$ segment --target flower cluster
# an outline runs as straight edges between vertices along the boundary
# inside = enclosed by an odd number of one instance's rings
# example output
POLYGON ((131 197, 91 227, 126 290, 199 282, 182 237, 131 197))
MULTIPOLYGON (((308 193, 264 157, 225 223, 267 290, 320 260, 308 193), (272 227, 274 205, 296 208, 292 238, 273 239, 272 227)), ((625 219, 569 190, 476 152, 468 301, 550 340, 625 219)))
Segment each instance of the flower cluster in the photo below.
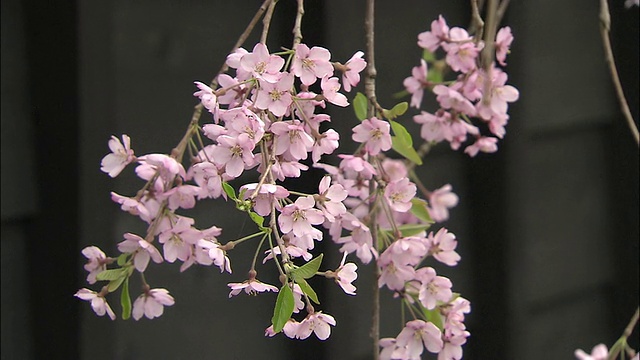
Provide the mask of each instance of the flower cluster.
MULTIPOLYGON (((211 86, 195 81, 199 110, 206 109, 212 118, 202 126, 193 121, 182 140, 170 154, 134 155, 128 135, 109 140, 110 153, 103 158, 101 170, 115 178, 128 164, 136 164, 135 174, 146 183, 133 197, 110 193, 122 210, 140 218, 148 227, 144 236, 126 232, 117 247, 121 254, 113 259, 93 245, 84 249, 89 284, 107 280, 100 293, 81 288, 75 296, 90 303, 96 314, 116 318, 105 297, 120 288, 123 318, 156 318, 176 302, 166 289, 152 289, 142 275, 142 292, 132 304, 129 295, 129 280, 134 271, 143 274, 150 263, 181 263, 180 272, 194 265, 217 266, 221 272, 232 273, 229 252, 242 243, 259 239, 246 281, 229 283, 229 297, 271 292, 277 295, 274 314, 265 334, 272 337, 281 332, 292 339, 306 339, 313 333, 321 340, 327 339, 337 320, 313 307, 320 302, 306 279, 319 275, 331 279, 347 294, 356 295, 357 264, 345 260, 352 253, 364 264, 372 263, 379 269, 378 287, 390 289, 413 316, 396 338, 381 339, 382 359, 418 359, 425 349, 444 359, 459 359, 469 333, 464 324, 465 314, 470 313, 470 303, 452 290, 453 283, 424 262, 431 261, 454 267, 459 261, 456 236, 443 227, 429 232, 431 225, 444 222, 459 201, 450 184, 428 191, 411 169, 422 161, 407 130, 395 119, 405 113, 408 104, 402 102, 389 111, 358 93, 353 104, 360 122, 352 128, 351 139, 360 145, 355 152, 338 154, 339 164, 331 165, 320 161, 338 149, 340 134, 328 126, 332 118, 322 110, 329 104, 344 107, 350 105, 345 93, 357 86, 366 63, 360 50, 343 64, 332 60, 329 49, 299 43, 278 53, 271 53, 263 42, 250 49, 238 48, 225 59, 230 73, 219 74, 211 86), (221 244, 222 228, 197 229, 193 218, 180 214, 181 210, 193 208, 200 199, 226 199, 253 221, 259 232, 221 244), (312 255, 317 242, 322 241, 327 233, 344 257, 337 269, 320 271, 323 255, 312 255), (315 193, 304 193, 284 186, 287 178, 298 178, 311 167, 326 171, 315 193), (263 263, 274 263, 280 274, 280 286, 263 283, 257 278, 256 263, 261 253, 263 263), (387 155, 392 149, 407 159, 400 160, 387 155), (256 175, 248 183, 231 186, 252 174, 256 175), (181 160, 188 151, 190 163, 186 167, 181 160)), ((413 118, 422 125, 421 138, 430 143, 447 140, 455 150, 472 134, 477 141, 464 150, 473 157, 478 151, 495 152, 497 138, 482 136, 470 118, 478 118, 487 123, 491 132, 500 139, 504 134, 508 103, 517 100, 517 90, 506 84, 506 74, 494 65, 488 73, 477 60, 484 45, 459 28, 449 29, 441 16, 428 31, 419 35, 419 45, 433 53, 441 48, 446 52, 444 63, 459 74, 456 80, 447 82, 433 78, 435 60, 425 59, 403 83, 412 96, 411 105, 419 109, 426 89, 434 93, 441 107, 433 114, 423 112, 413 118)), ((512 37, 508 27, 499 31, 496 41, 496 58, 503 67, 512 37)))
MULTIPOLYGON (((411 106, 420 109, 425 88, 437 95, 436 99, 441 108, 432 113, 424 111, 414 117, 414 121, 421 125, 421 136, 425 141, 436 143, 443 141, 448 141, 452 149, 457 150, 471 136, 473 143, 465 147, 464 152, 470 156, 475 156, 480 152, 491 153, 497 151, 497 140, 503 138, 509 117, 507 113, 509 103, 515 102, 519 97, 519 91, 514 87, 507 84, 507 74, 494 63, 487 67, 481 66, 480 56, 485 44, 471 35, 465 30, 458 27, 449 27, 441 15, 437 20, 432 22, 431 29, 418 35, 418 45, 425 50, 425 58, 421 60, 421 65, 413 68, 412 75, 404 80, 405 90, 412 94, 411 106), (444 66, 456 73, 455 80, 443 81, 444 66), (471 120, 475 118, 487 126, 491 136, 482 135, 481 129, 471 120), (443 60, 436 60, 434 53, 441 49, 445 54, 443 60)), ((513 39, 510 27, 504 27, 497 32, 495 43, 495 58, 500 66, 506 66, 506 57, 513 39)))

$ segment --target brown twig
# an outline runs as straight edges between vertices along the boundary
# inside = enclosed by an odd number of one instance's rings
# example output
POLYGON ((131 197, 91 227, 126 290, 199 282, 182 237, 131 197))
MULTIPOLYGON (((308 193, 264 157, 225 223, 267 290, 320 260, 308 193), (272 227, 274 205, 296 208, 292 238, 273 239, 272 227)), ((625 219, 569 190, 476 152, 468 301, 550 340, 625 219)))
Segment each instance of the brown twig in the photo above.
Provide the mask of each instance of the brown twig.
POLYGON ((264 44, 266 44, 266 42, 269 30, 272 17, 273 13, 275 9, 275 6, 278 0, 272 0, 269 5, 265 15, 263 19, 263 29, 260 42, 264 44))
POLYGON ((609 37, 610 27, 610 15, 607 0, 600 0, 600 31, 605 52, 605 58, 608 65, 616 94, 619 101, 621 110, 633 137, 637 145, 640 146, 640 137, 639 132, 629 108, 618 74, 609 37))
POLYGON ((297 12, 294 25, 293 32, 293 44, 292 49, 295 49, 296 45, 300 44, 303 38, 301 30, 302 19, 305 12, 304 9, 304 0, 297 0, 297 12))
MULTIPOLYGON (((377 102, 376 95, 376 80, 377 72, 375 66, 375 33, 374 29, 375 21, 375 0, 367 0, 365 16, 365 29, 367 65, 365 81, 365 93, 368 99, 367 116, 369 118, 375 116, 377 102)), ((380 334, 380 290, 378 284, 378 279, 380 276, 380 270, 376 262, 374 265, 373 295, 372 312, 372 322, 370 334, 373 341, 372 346, 372 354, 374 360, 379 360, 380 356, 379 342, 380 334)), ((376 250, 378 247, 378 240, 376 226, 376 212, 371 217, 370 227, 371 231, 373 245, 376 250)), ((376 191, 374 181, 370 179, 370 194, 376 191)))
POLYGON ((496 17, 496 23, 500 25, 501 21, 505 14, 510 1, 511 0, 502 0, 497 10, 496 17))
POLYGON ((497 6, 498 8, 497 0, 488 0, 485 15, 484 42, 484 47, 481 54, 482 58, 482 65, 485 72, 485 77, 482 102, 486 104, 491 100, 492 69, 495 53, 495 39, 497 28, 497 6))
POLYGON ((472 21, 471 19, 470 29, 476 39, 481 39, 483 35, 484 26, 484 22, 480 14, 478 3, 478 0, 470 0, 472 11, 472 21))

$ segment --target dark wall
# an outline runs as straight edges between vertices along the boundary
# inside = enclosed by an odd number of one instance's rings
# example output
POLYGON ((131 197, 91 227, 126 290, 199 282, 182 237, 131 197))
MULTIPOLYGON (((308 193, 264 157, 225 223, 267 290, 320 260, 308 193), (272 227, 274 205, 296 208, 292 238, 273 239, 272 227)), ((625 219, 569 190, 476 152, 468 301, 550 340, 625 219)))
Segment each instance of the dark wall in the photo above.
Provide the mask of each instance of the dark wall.
MULTIPOLYGON (((137 154, 168 151, 182 136, 194 105, 193 80, 209 81, 261 2, 199 1, 178 2, 160 1, 61 2, 4 0, 2 8, 2 359, 79 358, 106 359, 187 358, 266 358, 369 359, 370 268, 361 267, 357 282, 359 297, 347 297, 334 286, 320 286, 324 309, 339 321, 328 342, 263 338, 262 329, 268 325, 272 304, 262 298, 245 297, 228 300, 226 283, 243 280, 252 250, 237 253, 233 275, 219 274, 215 268, 193 268, 180 275, 176 265, 153 266, 148 275, 153 286, 169 288, 177 303, 156 321, 115 321, 94 316, 88 305, 71 296, 85 284, 80 249, 92 243, 113 254, 122 233, 141 226, 112 203, 107 192, 133 193, 141 184, 129 173, 114 181, 98 170, 110 135, 130 134, 137 154)), ((638 303, 638 150, 622 120, 609 78, 599 37, 597 1, 513 2, 505 19, 516 37, 508 63, 510 82, 520 89, 521 100, 512 106, 507 134, 499 153, 470 159, 443 146, 434 149, 421 175, 429 188, 451 183, 462 200, 446 226, 458 236, 461 265, 444 271, 474 307, 467 323, 472 334, 464 353, 470 358, 488 359, 571 358, 574 348, 589 349, 601 341, 611 345, 622 331, 638 303)), ((379 100, 387 106, 421 56, 415 38, 442 12, 450 25, 465 26, 469 22, 467 2, 379 2, 376 30, 379 100)), ((364 0, 343 1, 308 2, 303 41, 330 48, 335 58, 345 60, 365 45, 361 18, 364 0)), ((612 3, 612 37, 623 82, 634 116, 638 120, 638 8, 626 10, 618 0, 612 3)), ((230 209, 217 201, 194 212, 203 226, 221 225, 226 241, 241 235, 245 227, 226 214, 230 209)), ((273 21, 270 50, 289 43, 295 1, 280 1, 273 21)), ((399 330, 398 305, 384 293, 382 336, 395 336, 399 330)), ((333 123, 344 132, 355 124, 351 109, 332 110, 333 123)), ((331 244, 326 243, 327 264, 340 262, 331 244)), ((255 33, 246 44, 257 41, 255 33)))

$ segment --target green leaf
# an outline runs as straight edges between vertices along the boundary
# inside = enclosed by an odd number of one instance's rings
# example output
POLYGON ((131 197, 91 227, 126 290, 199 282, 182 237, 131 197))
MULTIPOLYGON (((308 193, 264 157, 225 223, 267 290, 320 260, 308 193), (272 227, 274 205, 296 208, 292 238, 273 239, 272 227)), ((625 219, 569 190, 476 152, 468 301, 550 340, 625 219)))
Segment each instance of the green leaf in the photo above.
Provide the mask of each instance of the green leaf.
POLYGON ((353 101, 353 105, 355 114, 357 118, 361 121, 366 119, 367 117, 367 113, 368 101, 365 95, 359 92, 358 92, 355 97, 353 101))
POLYGON ((427 321, 431 322, 442 331, 443 329, 443 320, 439 310, 437 307, 431 310, 428 310, 421 305, 424 314, 427 321))
POLYGON ((263 227, 264 219, 263 217, 252 211, 251 212, 250 210, 249 215, 254 222, 261 228, 263 227))
POLYGON ((126 264, 127 260, 127 258, 129 254, 125 253, 122 253, 117 259, 117 264, 122 267, 123 266, 126 264))
POLYGON ((300 287, 303 292, 308 296, 310 300, 317 304, 320 304, 316 293, 308 283, 305 279, 299 279, 295 281, 300 287))
MULTIPOLYGON (((431 224, 411 224, 407 225, 402 225, 398 227, 398 229, 401 233, 403 237, 406 237, 415 235, 430 228, 431 224)), ((391 233, 391 230, 385 230, 386 232, 391 233)))
POLYGON ((418 198, 414 198, 410 201, 412 202, 411 213, 419 219, 428 224, 432 224, 434 222, 431 217, 427 208, 427 203, 425 200, 418 198))
POLYGON ((279 293, 276 302, 272 319, 273 329, 276 334, 281 331, 288 320, 290 319, 294 309, 294 300, 293 293, 291 289, 288 284, 284 284, 279 293))
POLYGON ((222 186, 224 191, 231 199, 235 200, 237 199, 234 188, 226 182, 222 182, 222 186))
POLYGON ((126 276, 126 268, 119 268, 117 269, 113 269, 105 270, 97 274, 96 279, 100 281, 112 281, 126 276))
POLYGON ((390 121, 395 136, 392 136, 392 148, 401 155, 418 165, 422 165, 422 160, 413 147, 413 142, 410 133, 406 129, 406 128, 399 123, 394 121, 390 121))
POLYGON ((427 81, 431 83, 438 84, 442 83, 444 80, 443 73, 441 70, 431 68, 428 72, 427 77, 427 81))
POLYGON ((109 282, 108 287, 108 291, 111 292, 115 292, 120 286, 123 282, 124 280, 128 278, 127 276, 123 276, 121 277, 116 279, 109 282))
POLYGON ((310 278, 314 276, 318 270, 321 264, 323 258, 323 254, 320 254, 319 256, 313 259, 302 266, 291 270, 291 273, 295 281, 298 282, 299 279, 306 279, 310 278))
POLYGON ((129 284, 128 277, 127 277, 124 282, 121 292, 122 319, 127 320, 131 315, 132 305, 129 293, 129 284))
POLYGON ((424 49, 422 58, 426 61, 428 62, 432 62, 436 60, 435 57, 434 53, 433 53, 426 49, 424 49))
POLYGON ((397 104, 390 110, 383 110, 383 113, 384 117, 391 120, 396 118, 402 115, 407 111, 408 107, 408 103, 406 102, 402 102, 397 104))

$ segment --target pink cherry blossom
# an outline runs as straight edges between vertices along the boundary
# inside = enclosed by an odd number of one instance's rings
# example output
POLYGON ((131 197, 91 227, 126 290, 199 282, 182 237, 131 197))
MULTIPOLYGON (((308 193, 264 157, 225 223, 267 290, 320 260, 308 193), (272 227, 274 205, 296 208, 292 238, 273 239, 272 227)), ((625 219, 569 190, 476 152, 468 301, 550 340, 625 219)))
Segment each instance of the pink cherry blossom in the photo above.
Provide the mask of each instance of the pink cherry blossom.
POLYGON ((86 301, 90 301, 93 311, 99 316, 103 316, 107 314, 111 320, 115 320, 116 316, 104 297, 100 294, 88 289, 84 288, 76 292, 75 296, 81 299, 86 301))
MULTIPOLYGON (((371 233, 368 227, 355 219, 356 221, 351 220, 342 225, 349 230, 351 230, 351 234, 349 236, 341 237, 337 239, 334 236, 334 241, 338 244, 343 244, 339 251, 351 253, 355 252, 357 257, 365 264, 367 264, 371 261, 373 257, 377 258, 378 254, 373 246, 371 233)), ((344 215, 349 215, 348 213, 344 215)))
POLYGON ((376 155, 383 151, 390 150, 392 145, 391 143, 390 126, 389 122, 372 117, 371 119, 366 119, 353 128, 353 132, 352 139, 357 142, 364 143, 365 145, 365 150, 371 155, 376 155))
POLYGON ((199 187, 199 190, 197 194, 198 199, 210 198, 217 198, 224 194, 222 190, 222 179, 220 171, 216 165, 207 161, 194 164, 189 170, 188 177, 193 179, 199 187))
POLYGON ((112 136, 108 143, 111 153, 106 155, 101 162, 101 171, 107 173, 110 177, 114 178, 130 163, 135 159, 134 153, 130 146, 130 140, 129 136, 123 134, 122 137, 123 142, 121 143, 118 137, 112 136))
POLYGON ((217 97, 212 89, 208 86, 203 83, 197 81, 194 82, 199 89, 199 91, 195 92, 193 95, 198 97, 201 101, 202 105, 214 116, 214 120, 217 120, 218 116, 219 105, 218 104, 217 97))
POLYGON ((404 79, 403 84, 408 92, 412 94, 411 101, 411 106, 419 110, 424 93, 424 89, 428 86, 427 78, 427 74, 428 70, 426 61, 423 59, 421 59, 421 65, 412 68, 412 76, 408 77, 404 79))
POLYGON ((385 188, 384 192, 384 196, 392 210, 400 212, 405 212, 409 211, 412 205, 411 200, 415 195, 417 190, 416 185, 410 182, 408 178, 403 178, 399 180, 390 182, 385 188))
POLYGON ((353 263, 345 263, 347 257, 347 253, 345 252, 342 260, 339 267, 336 271, 336 276, 335 280, 337 284, 341 287, 346 294, 352 295, 356 295, 356 287, 352 283, 358 276, 356 272, 357 270, 357 265, 353 263))
MULTIPOLYGON (((440 330, 432 323, 417 319, 418 320, 408 321, 403 329, 397 337, 395 346, 406 351, 405 355, 407 359, 418 359, 422 353, 425 347, 432 353, 437 353, 441 351, 443 347, 443 343, 440 330)), ((391 358, 396 358, 393 354, 391 358)))
POLYGON ((377 175, 377 172, 373 166, 367 161, 360 156, 351 155, 345 154, 341 154, 337 156, 342 159, 339 165, 340 170, 344 172, 344 176, 350 178, 355 178, 360 176, 366 179, 371 179, 373 175, 377 175))
POLYGON ((174 298, 169 294, 168 290, 161 288, 152 289, 140 295, 134 302, 132 312, 132 316, 135 320, 139 320, 143 315, 149 319, 153 319, 162 315, 164 311, 164 306, 172 306, 175 302, 174 298))
POLYGON ((337 106, 345 107, 349 105, 348 101, 345 95, 338 92, 341 86, 337 77, 332 77, 326 76, 322 78, 321 83, 322 93, 326 100, 337 106))
POLYGON ((170 210, 174 211, 179 208, 188 209, 195 207, 196 201, 195 197, 199 194, 201 190, 198 186, 183 184, 184 185, 176 186, 162 194, 162 198, 167 198, 167 205, 170 210))
POLYGON ((335 184, 331 185, 331 176, 324 176, 319 185, 319 194, 316 199, 318 204, 318 208, 322 211, 325 217, 329 221, 333 221, 335 217, 343 214, 347 211, 343 201, 348 197, 348 193, 341 184, 335 184))
POLYGON ((306 159, 309 151, 311 151, 314 143, 313 138, 306 132, 302 123, 298 120, 294 120, 292 121, 284 121, 273 123, 270 128, 271 132, 276 135, 275 142, 275 155, 281 155, 285 153, 290 154, 293 159, 298 160, 306 159))
POLYGON ((95 246, 90 246, 83 249, 82 253, 89 261, 84 265, 84 269, 89 272, 87 277, 87 281, 89 284, 93 284, 97 281, 96 278, 97 274, 105 270, 106 270, 106 266, 109 261, 106 256, 104 252, 95 246))
POLYGON ((274 82, 278 81, 279 72, 285 63, 284 59, 276 55, 270 55, 267 47, 262 43, 257 43, 254 47, 252 52, 243 55, 240 59, 240 65, 242 69, 253 74, 256 78, 265 80, 269 82, 274 82))
POLYGON ((509 48, 514 39, 509 26, 501 28, 497 33, 495 42, 496 58, 500 65, 505 66, 506 64, 506 57, 509 52, 509 48))
POLYGON ((491 137, 486 137, 482 136, 478 137, 475 143, 466 147, 464 152, 472 157, 476 156, 479 152, 492 153, 497 151, 497 138, 491 137))
POLYGON ((249 279, 241 283, 230 283, 227 285, 231 288, 231 292, 229 294, 229 298, 238 294, 243 291, 249 295, 256 295, 260 292, 267 292, 271 291, 273 292, 277 292, 280 290, 278 288, 272 285, 266 284, 254 278, 249 279))
POLYGON ((345 91, 350 92, 352 87, 357 86, 360 81, 360 72, 364 70, 367 65, 366 61, 362 58, 365 54, 361 51, 357 51, 345 64, 346 69, 343 73, 342 79, 342 83, 345 91))
POLYGON ((382 287, 386 285, 391 291, 402 291, 405 287, 405 283, 415 278, 415 270, 413 266, 402 264, 398 264, 392 261, 384 261, 381 257, 378 261, 378 265, 382 268, 381 274, 378 280, 378 286, 382 287))
POLYGON ((140 164, 135 169, 136 174, 141 178, 148 181, 158 173, 161 179, 166 183, 174 182, 173 181, 176 175, 186 179, 186 173, 184 167, 173 158, 164 154, 148 154, 138 158, 140 164))
POLYGON ((449 279, 441 276, 437 276, 435 270, 429 266, 416 270, 416 278, 422 283, 419 292, 419 299, 422 305, 429 310, 434 309, 439 302, 447 302, 451 300, 452 294, 451 288, 452 284, 449 279))
POLYGON ((431 24, 431 31, 427 31, 419 34, 418 37, 418 46, 419 46, 428 50, 431 52, 435 52, 439 48, 443 41, 447 41, 448 39, 449 28, 446 23, 445 19, 440 15, 437 20, 434 20, 431 24))
POLYGON ((422 124, 421 131, 421 137, 428 142, 439 142, 445 140, 448 136, 449 126, 451 119, 450 113, 443 111, 439 111, 434 115, 424 111, 417 115, 412 118, 417 124, 422 124))
POLYGON ((211 150, 215 163, 221 166, 225 166, 225 173, 233 178, 240 176, 245 169, 249 169, 257 164, 255 157, 252 151, 254 147, 254 143, 250 139, 241 137, 232 137, 224 135, 218 138, 218 145, 211 150))
POLYGON ((449 184, 447 184, 442 187, 431 192, 428 199, 429 206, 428 207, 429 213, 432 219, 436 222, 441 222, 446 221, 449 217, 449 209, 455 207, 458 203, 459 200, 457 195, 451 191, 453 187, 449 184))
POLYGON ((295 49, 295 55, 291 66, 291 70, 295 76, 299 77, 302 83, 307 86, 315 83, 317 78, 321 78, 333 75, 333 67, 329 61, 331 56, 329 50, 316 46, 309 49, 307 45, 303 44, 298 44, 295 49))
POLYGON ((475 116, 476 110, 472 103, 461 94, 457 91, 449 87, 442 85, 437 85, 433 88, 433 92, 437 95, 437 100, 444 109, 453 109, 459 112, 466 114, 470 116, 475 116))
POLYGON ((178 259, 182 261, 186 261, 192 253, 192 245, 196 244, 203 236, 201 232, 192 227, 194 220, 190 218, 179 216, 177 220, 173 220, 171 224, 160 232, 158 236, 158 240, 163 246, 164 259, 169 263, 173 263, 178 259))
POLYGON ((315 164, 320 160, 321 155, 326 154, 331 154, 338 148, 339 144, 339 134, 333 129, 328 129, 326 132, 315 138, 315 141, 312 148, 312 159, 315 164))
POLYGON ((428 236, 427 241, 430 247, 429 252, 434 258, 440 262, 450 266, 456 266, 460 259, 460 255, 455 250, 457 243, 455 234, 448 232, 446 228, 442 228, 435 234, 431 231, 428 236))
POLYGON ((333 316, 320 312, 316 312, 309 315, 297 326, 296 332, 298 339, 306 339, 313 333, 321 340, 326 340, 330 335, 331 330, 330 326, 336 326, 336 321, 333 316))
POLYGON ((163 260, 162 256, 158 250, 149 242, 137 235, 130 233, 125 233, 124 236, 125 241, 118 243, 118 250, 123 253, 135 254, 133 259, 135 268, 140 272, 144 272, 145 271, 150 259, 151 259, 156 263, 161 263, 163 260))
POLYGON ((253 210, 258 214, 265 217, 271 213, 272 205, 275 200, 276 208, 279 209, 280 207, 278 200, 286 199, 290 194, 288 190, 280 185, 270 184, 261 184, 258 194, 254 194, 259 183, 252 183, 250 184, 246 184, 241 187, 240 193, 243 194, 243 189, 244 191, 243 199, 252 199, 253 203, 253 210))
POLYGON ((288 112, 289 108, 293 101, 293 98, 290 92, 293 85, 294 78, 292 74, 287 73, 279 79, 272 82, 264 81, 260 81, 260 89, 257 93, 255 100, 255 106, 260 109, 271 111, 275 116, 279 117, 284 115, 288 112))
POLYGON ((324 223, 324 216, 320 210, 314 208, 315 202, 313 196, 300 196, 295 202, 284 207, 278 218, 278 223, 281 231, 285 234, 291 232, 296 236, 312 235, 321 236, 321 232, 313 227, 312 225, 318 225, 324 223))
POLYGON ((608 359, 609 353, 606 345, 602 344, 597 344, 592 350, 591 354, 586 354, 583 350, 579 349, 575 350, 574 355, 579 360, 604 360, 608 359))

